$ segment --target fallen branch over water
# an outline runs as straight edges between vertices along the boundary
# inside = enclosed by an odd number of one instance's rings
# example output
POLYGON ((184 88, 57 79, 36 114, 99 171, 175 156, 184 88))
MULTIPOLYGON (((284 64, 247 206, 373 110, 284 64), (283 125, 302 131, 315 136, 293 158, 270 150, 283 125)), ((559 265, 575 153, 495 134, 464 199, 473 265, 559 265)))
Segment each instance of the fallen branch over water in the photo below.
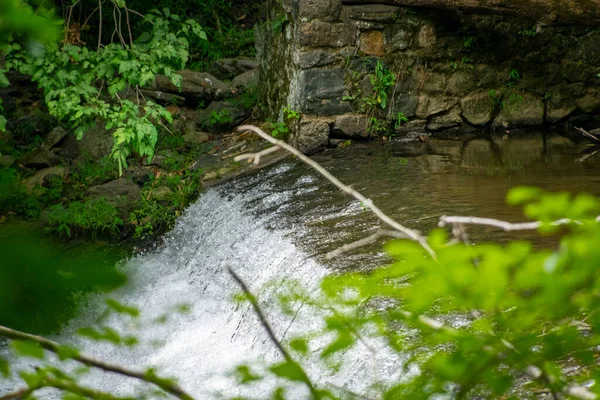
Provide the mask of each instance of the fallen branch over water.
MULTIPOLYGON (((499 228, 508 232, 512 231, 535 230, 544 225, 544 222, 539 221, 520 223, 512 223, 505 221, 489 218, 484 218, 469 216, 442 216, 439 221, 438 226, 443 227, 449 224, 454 225, 458 224, 462 225, 466 224, 471 225, 489 226, 499 228)), ((561 219, 550 223, 553 226, 558 226, 572 224, 576 224, 580 225, 582 221, 578 221, 569 219, 561 219)))
MULTIPOLYGON (((427 242, 426 238, 416 231, 408 228, 395 221, 374 205, 372 201, 351 187, 343 183, 317 163, 286 142, 276 139, 266 133, 258 127, 251 125, 244 125, 237 128, 240 131, 253 131, 265 140, 291 153, 303 162, 312 168, 344 192, 350 195, 361 202, 363 206, 371 211, 383 222, 400 233, 404 234, 407 238, 417 242, 430 254, 433 259, 437 259, 435 253, 427 242)), ((237 157, 251 158, 246 155, 241 155, 237 157)))
MULTIPOLYGON (((143 381, 154 385, 180 399, 185 400, 192 400, 194 399, 175 383, 169 380, 158 377, 154 374, 143 371, 137 371, 119 365, 113 364, 78 353, 72 353, 68 358, 79 362, 85 365, 99 369, 107 372, 111 372, 143 381)), ((9 339, 35 342, 45 349, 57 354, 63 354, 67 348, 58 343, 41 336, 33 335, 23 332, 11 329, 0 325, 0 337, 5 337, 9 339)), ((27 393, 31 388, 25 388, 4 396, 0 398, 0 400, 20 398, 19 393, 27 393)), ((50 382, 59 382, 59 380, 54 380, 50 382)), ((45 385, 55 387, 55 385, 45 385)))

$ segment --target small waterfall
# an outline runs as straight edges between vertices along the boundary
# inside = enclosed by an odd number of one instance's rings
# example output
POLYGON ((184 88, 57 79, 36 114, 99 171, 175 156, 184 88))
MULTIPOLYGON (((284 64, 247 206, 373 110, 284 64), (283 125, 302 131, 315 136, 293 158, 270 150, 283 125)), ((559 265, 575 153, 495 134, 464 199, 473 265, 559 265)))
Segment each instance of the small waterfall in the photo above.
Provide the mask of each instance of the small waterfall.
MULTIPOLYGON (((109 295, 122 303, 140 308, 143 316, 136 323, 122 316, 102 316, 99 310, 104 309, 103 298, 89 297, 88 312, 74 321, 64 331, 58 340, 75 344, 93 356, 138 369, 156 367, 162 376, 176 377, 183 388, 200 400, 223 396, 248 395, 264 399, 276 385, 272 380, 266 380, 250 387, 237 386, 231 373, 237 365, 246 364, 263 367, 282 359, 248 304, 235 302, 232 297, 241 290, 225 269, 228 264, 246 281, 253 293, 258 295, 267 316, 279 338, 288 339, 299 333, 318 329, 323 321, 317 316, 303 312, 302 304, 298 304, 295 317, 284 316, 275 305, 281 282, 299 280, 306 289, 317 290, 320 280, 330 270, 296 244, 308 237, 306 222, 361 213, 361 207, 347 199, 334 206, 318 205, 314 197, 302 197, 322 190, 325 184, 296 163, 286 162, 207 191, 178 221, 159 249, 123 262, 122 268, 129 274, 129 284, 109 295), (115 327, 124 335, 132 334, 140 338, 140 344, 131 348, 115 347, 102 343, 86 341, 75 334, 76 328, 98 324, 115 327), (319 209, 311 216, 309 212, 302 223, 288 215, 293 207, 319 209), (189 305, 189 313, 178 312, 182 305, 189 305)), ((336 375, 321 369, 315 361, 307 360, 310 375, 317 381, 327 381, 350 388, 363 390, 372 380, 367 377, 375 373, 375 355, 366 353, 363 347, 336 375)), ((140 394, 141 384, 135 380, 108 373, 94 372, 82 380, 89 386, 117 392, 122 395, 140 394)), ((304 399, 308 393, 300 385, 289 385, 291 398, 304 399)), ((43 398, 56 398, 56 392, 41 392, 43 398)), ((378 369, 384 368, 381 359, 378 369)))

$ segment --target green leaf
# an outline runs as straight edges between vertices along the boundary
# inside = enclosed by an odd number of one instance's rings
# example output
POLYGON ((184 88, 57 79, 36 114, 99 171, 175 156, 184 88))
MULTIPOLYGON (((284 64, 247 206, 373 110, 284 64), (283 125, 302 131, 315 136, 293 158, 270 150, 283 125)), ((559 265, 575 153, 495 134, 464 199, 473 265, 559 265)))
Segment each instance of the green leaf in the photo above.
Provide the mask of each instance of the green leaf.
POLYGON ((8 362, 4 357, 0 357, 0 374, 1 374, 6 377, 8 377, 10 373, 10 366, 8 362))
POLYGON ((124 305, 113 299, 106 299, 105 301, 108 306, 113 310, 121 314, 125 314, 129 315, 133 317, 138 317, 140 314, 139 309, 135 308, 136 307, 131 307, 124 305))
POLYGON ((240 384, 247 384, 262 379, 262 377, 253 373, 250 368, 246 365, 241 365, 236 367, 236 369, 235 374, 237 379, 240 384))
POLYGON ((13 340, 11 344, 12 347, 19 355, 41 359, 45 358, 44 357, 44 350, 40 344, 36 342, 31 341, 13 340))
POLYGON ((538 198, 542 191, 539 188, 523 186, 517 186, 510 190, 507 196, 507 203, 510 205, 518 205, 526 203, 534 200, 538 198))
POLYGON ((60 346, 58 349, 57 354, 58 356, 61 360, 72 359, 78 356, 79 354, 79 350, 75 348, 64 346, 60 346))
POLYGON ((278 376, 289 380, 294 381, 306 382, 307 380, 306 376, 304 372, 298 364, 292 361, 288 361, 272 366, 269 368, 274 374, 278 376))
POLYGON ((290 347, 295 350, 304 355, 308 352, 308 345, 306 340, 301 338, 293 339, 290 343, 290 347))
POLYGON ((355 341, 353 335, 349 332, 345 330, 340 330, 336 339, 336 340, 329 345, 321 354, 321 358, 325 358, 337 352, 347 348, 353 345, 355 341))

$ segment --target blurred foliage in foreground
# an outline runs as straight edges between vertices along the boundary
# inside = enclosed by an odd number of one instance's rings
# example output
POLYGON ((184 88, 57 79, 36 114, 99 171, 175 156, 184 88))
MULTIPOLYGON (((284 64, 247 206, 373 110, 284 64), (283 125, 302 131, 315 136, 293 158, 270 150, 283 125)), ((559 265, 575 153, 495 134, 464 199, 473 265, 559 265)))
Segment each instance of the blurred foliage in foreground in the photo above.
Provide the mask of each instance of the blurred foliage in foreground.
MULTIPOLYGON (((432 231, 428 241, 437 254, 437 261, 428 256, 418 244, 403 239, 387 244, 387 250, 396 262, 371 272, 333 275, 324 279, 320 296, 297 289, 301 284, 290 285, 290 291, 281 297, 283 307, 293 317, 298 305, 310 306, 324 318, 324 330, 289 339, 284 344, 297 355, 297 360, 319 354, 323 365, 334 365, 334 372, 344 361, 344 352, 355 346, 385 341, 390 356, 405 355, 406 361, 393 367, 397 381, 374 382, 365 398, 404 399, 454 398, 524 398, 546 393, 557 398, 564 396, 591 399, 600 393, 598 358, 600 339, 600 269, 600 225, 596 221, 600 208, 599 200, 586 194, 574 197, 567 193, 549 194, 533 188, 515 188, 508 195, 509 204, 524 206, 527 217, 545 222, 539 232, 564 235, 556 249, 538 250, 529 242, 515 241, 504 245, 491 243, 473 245, 451 240, 443 230, 432 231), (550 222, 568 217, 574 221, 560 228, 550 222), (326 347, 321 346, 325 338, 334 338, 326 347)), ((310 387, 324 378, 316 376, 311 384, 302 373, 301 360, 271 366, 267 373, 291 381, 298 381, 310 387)), ((360 398, 336 387, 324 385, 314 398, 360 398)), ((251 365, 239 368, 241 382, 247 383, 263 378, 251 365)))
MULTIPOLYGON (((2 257, 0 264, 0 324, 16 329, 38 334, 54 332, 65 322, 74 315, 78 305, 77 296, 91 291, 112 289, 125 282, 125 277, 115 269, 116 258, 122 256, 121 252, 109 256, 105 253, 106 249, 98 251, 94 244, 82 245, 81 252, 64 244, 54 245, 48 241, 42 242, 37 231, 33 232, 27 230, 18 234, 11 230, 7 235, 0 231, 0 253, 2 257)), ((8 230, 11 226, 4 226, 4 231, 8 230)))

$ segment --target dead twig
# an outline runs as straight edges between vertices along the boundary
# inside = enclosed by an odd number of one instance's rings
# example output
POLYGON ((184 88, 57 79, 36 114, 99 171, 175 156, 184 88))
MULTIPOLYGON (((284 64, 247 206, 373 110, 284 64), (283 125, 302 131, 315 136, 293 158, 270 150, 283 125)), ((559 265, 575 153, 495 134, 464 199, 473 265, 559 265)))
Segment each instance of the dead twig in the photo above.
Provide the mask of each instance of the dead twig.
POLYGON ((339 188, 344 192, 350 195, 361 202, 363 206, 371 211, 383 222, 399 232, 405 234, 408 238, 417 242, 428 252, 433 259, 436 259, 436 254, 427 242, 426 238, 416 231, 408 228, 400 224, 387 215, 376 206, 374 205, 372 201, 351 187, 344 184, 326 170, 316 162, 309 158, 292 146, 283 141, 274 138, 266 133, 258 127, 251 125, 244 125, 237 128, 239 131, 249 130, 256 133, 265 140, 290 152, 323 176, 333 184, 339 188))
POLYGON ((400 238, 406 239, 408 237, 403 233, 392 230, 383 230, 381 229, 369 236, 358 240, 354 242, 347 244, 332 251, 326 254, 326 259, 332 259, 340 255, 345 253, 365 246, 383 237, 387 237, 400 238))
POLYGON ((269 148, 268 148, 257 153, 248 153, 236 156, 234 159, 234 161, 238 162, 245 159, 253 160, 254 164, 257 165, 260 163, 261 157, 275 152, 282 149, 278 146, 274 146, 269 148))
POLYGON ((600 145, 600 136, 599 136, 592 134, 584 129, 583 128, 575 127, 575 129, 581 133, 585 138, 589 140, 593 143, 597 145, 600 145))
MULTIPOLYGON (((164 379, 156 378, 142 371, 137 371, 118 365, 113 364, 78 353, 72 355, 70 358, 88 366, 100 369, 107 372, 111 372, 153 384, 168 393, 180 399, 187 400, 192 400, 194 399, 176 384, 164 379)), ((9 339, 29 341, 37 343, 43 348, 54 353, 59 353, 64 347, 58 343, 41 336, 33 335, 8 328, 0 325, 0 337, 5 337, 9 339)))
MULTIPOLYGON (((449 224, 454 225, 459 224, 468 225, 478 225, 496 227, 508 232, 512 231, 535 230, 543 226, 543 222, 539 221, 520 223, 512 223, 505 221, 489 218, 484 218, 469 216, 442 216, 439 221, 438 226, 443 227, 449 224)), ((558 226, 572 224, 576 224, 581 225, 583 222, 564 218, 550 223, 553 226, 558 226)), ((599 216, 597 220, 600 220, 599 216)))

